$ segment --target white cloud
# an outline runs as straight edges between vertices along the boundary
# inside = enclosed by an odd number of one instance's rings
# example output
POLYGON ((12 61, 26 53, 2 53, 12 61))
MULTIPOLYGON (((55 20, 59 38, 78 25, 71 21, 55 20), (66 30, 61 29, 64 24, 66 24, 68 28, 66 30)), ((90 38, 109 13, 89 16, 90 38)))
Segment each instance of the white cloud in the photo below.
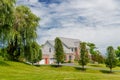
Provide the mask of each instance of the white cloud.
POLYGON ((32 3, 34 3, 38 2, 38 0, 26 0, 32 3))
POLYGON ((51 39, 53 39, 58 36, 64 37, 77 38, 81 40, 82 41, 94 42, 100 50, 104 52, 105 48, 110 45, 116 46, 120 45, 120 36, 119 38, 120 30, 120 14, 118 2, 117 0, 61 0, 61 3, 59 4, 55 3, 49 4, 32 2, 24 3, 25 4, 29 6, 32 4, 35 7, 31 7, 31 10, 36 14, 41 17, 41 19, 40 23, 41 29, 38 30, 38 37, 39 35, 38 42, 41 44, 43 44, 46 40, 51 39))

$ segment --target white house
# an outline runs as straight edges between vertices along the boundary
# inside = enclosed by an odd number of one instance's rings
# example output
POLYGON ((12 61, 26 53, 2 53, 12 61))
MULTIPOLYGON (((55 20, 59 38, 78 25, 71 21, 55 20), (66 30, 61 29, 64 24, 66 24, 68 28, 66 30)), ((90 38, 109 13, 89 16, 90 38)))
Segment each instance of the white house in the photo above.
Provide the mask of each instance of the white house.
MULTIPOLYGON (((79 44, 80 44, 80 40, 79 39, 75 39, 67 38, 59 37, 62 42, 63 47, 65 55, 65 62, 72 61, 70 62, 74 62, 74 60, 79 58, 80 49, 79 44)), ((43 52, 42 56, 43 54, 42 58, 43 58, 40 62, 40 64, 51 64, 55 62, 54 54, 55 54, 54 46, 55 44, 54 40, 50 40, 46 41, 42 48, 42 54, 43 52)))

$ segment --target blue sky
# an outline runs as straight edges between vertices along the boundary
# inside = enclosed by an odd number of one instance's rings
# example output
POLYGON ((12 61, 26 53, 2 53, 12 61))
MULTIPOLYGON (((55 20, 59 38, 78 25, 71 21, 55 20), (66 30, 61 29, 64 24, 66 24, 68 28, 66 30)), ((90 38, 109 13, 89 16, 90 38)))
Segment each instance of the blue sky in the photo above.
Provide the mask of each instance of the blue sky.
POLYGON ((95 43, 98 48, 101 52, 105 53, 106 47, 111 45, 112 46, 116 47, 120 45, 120 35, 119 37, 120 31, 120 1, 118 0, 18 0, 17 3, 18 4, 26 5, 31 8, 31 9, 33 12, 34 13, 41 18, 40 24, 40 28, 37 30, 38 34, 38 40, 37 38, 38 43, 42 44, 45 43, 46 40, 52 40, 56 37, 65 37, 79 39, 82 41, 91 42, 95 43))

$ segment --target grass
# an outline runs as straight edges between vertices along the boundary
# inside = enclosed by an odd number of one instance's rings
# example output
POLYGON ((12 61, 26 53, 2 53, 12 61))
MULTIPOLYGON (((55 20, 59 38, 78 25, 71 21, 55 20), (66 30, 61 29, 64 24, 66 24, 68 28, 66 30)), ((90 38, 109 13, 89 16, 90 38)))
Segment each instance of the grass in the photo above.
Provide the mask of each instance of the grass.
POLYGON ((1 60, 0 63, 0 80, 119 80, 120 78, 120 72, 108 73, 106 72, 108 71, 102 71, 96 70, 86 69, 86 71, 82 71, 80 67, 72 67, 64 66, 60 67, 48 66, 49 65, 45 66, 46 65, 38 66, 34 66, 23 63, 18 62, 4 61, 1 60))
MULTIPOLYGON (((95 68, 108 69, 105 65, 106 64, 90 64, 90 63, 86 66, 88 67, 95 68)), ((116 67, 112 69, 116 71, 117 70, 119 70, 120 72, 120 67, 116 66, 118 67, 116 67)))
POLYGON ((103 64, 90 64, 90 63, 86 66, 97 67, 105 68, 107 67, 103 64))

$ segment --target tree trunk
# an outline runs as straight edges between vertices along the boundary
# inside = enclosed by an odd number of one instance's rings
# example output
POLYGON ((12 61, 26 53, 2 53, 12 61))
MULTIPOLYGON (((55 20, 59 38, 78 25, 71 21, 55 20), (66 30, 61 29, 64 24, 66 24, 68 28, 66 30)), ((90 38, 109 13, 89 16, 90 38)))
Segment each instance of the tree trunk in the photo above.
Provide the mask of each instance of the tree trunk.
POLYGON ((33 61, 32 64, 33 66, 33 61))
POLYGON ((59 66, 59 61, 58 63, 58 68, 59 66))
POLYGON ((82 70, 84 70, 84 65, 82 65, 82 70))

